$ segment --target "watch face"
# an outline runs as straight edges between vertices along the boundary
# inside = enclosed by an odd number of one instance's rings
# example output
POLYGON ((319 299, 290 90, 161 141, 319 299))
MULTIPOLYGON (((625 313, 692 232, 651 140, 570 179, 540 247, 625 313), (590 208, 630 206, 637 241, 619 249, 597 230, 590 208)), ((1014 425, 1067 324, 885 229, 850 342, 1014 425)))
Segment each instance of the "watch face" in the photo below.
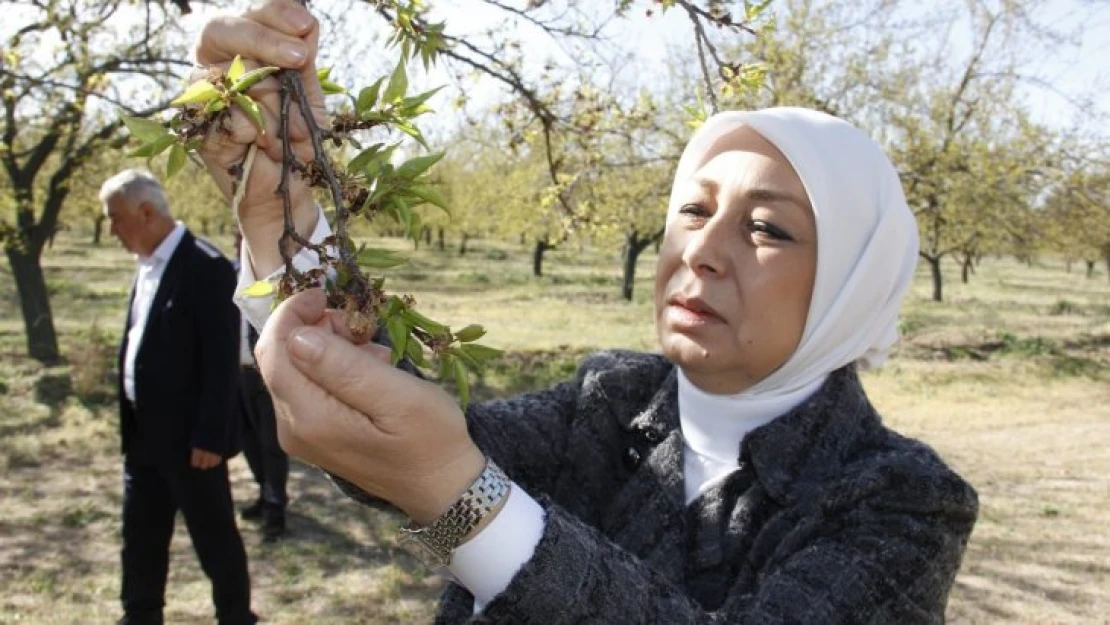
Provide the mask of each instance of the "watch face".
POLYGON ((449 566, 449 559, 432 548, 423 541, 418 533, 406 533, 401 538, 400 544, 407 551, 419 560, 422 564, 431 569, 440 569, 449 566))

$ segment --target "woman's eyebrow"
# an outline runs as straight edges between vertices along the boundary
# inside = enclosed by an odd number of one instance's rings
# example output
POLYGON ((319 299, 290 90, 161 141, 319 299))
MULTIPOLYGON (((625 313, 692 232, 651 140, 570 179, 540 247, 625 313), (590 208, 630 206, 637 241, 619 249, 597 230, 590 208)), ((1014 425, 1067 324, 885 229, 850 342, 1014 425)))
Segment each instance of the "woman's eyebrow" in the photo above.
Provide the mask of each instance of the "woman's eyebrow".
MULTIPOLYGON (((752 188, 744 191, 742 196, 746 201, 755 202, 782 203, 791 203, 804 210, 808 211, 812 210, 808 199, 800 197, 788 192, 776 189, 764 188, 752 188)), ((716 196, 719 190, 719 184, 715 181, 707 178, 697 177, 692 181, 708 194, 716 196)))
POLYGON ((812 210, 808 201, 791 193, 779 190, 762 188, 749 189, 744 192, 743 197, 750 201, 780 203, 790 203, 804 210, 812 210))

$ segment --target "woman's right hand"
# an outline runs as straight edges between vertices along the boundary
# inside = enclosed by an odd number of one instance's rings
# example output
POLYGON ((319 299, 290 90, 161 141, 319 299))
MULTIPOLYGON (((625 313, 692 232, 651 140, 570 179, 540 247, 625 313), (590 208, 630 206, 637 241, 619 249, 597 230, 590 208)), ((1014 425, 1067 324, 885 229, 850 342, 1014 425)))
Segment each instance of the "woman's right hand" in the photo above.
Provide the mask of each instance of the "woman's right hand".
MULTIPOLYGON (((236 179, 228 170, 242 163, 251 143, 258 143, 258 148, 238 216, 256 276, 264 276, 283 265, 277 244, 283 230, 283 200, 275 192, 280 181, 282 158, 279 119, 280 106, 279 83, 272 75, 247 92, 261 107, 267 131, 259 132, 242 111, 235 106, 223 128, 213 127, 200 150, 200 154, 216 184, 230 201, 236 179)), ((196 44, 195 61, 204 68, 194 73, 192 80, 203 78, 211 68, 225 69, 236 56, 242 56, 248 69, 268 65, 297 70, 300 75, 310 107, 318 124, 327 125, 323 93, 317 77, 315 64, 319 33, 318 23, 308 10, 294 0, 268 0, 265 4, 235 17, 217 17, 206 23, 196 44)), ((307 239, 315 226, 318 213, 310 189, 299 174, 290 177, 290 188, 297 231, 307 239)), ((301 162, 312 161, 313 153, 307 127, 294 100, 290 110, 290 136, 294 153, 301 162)))

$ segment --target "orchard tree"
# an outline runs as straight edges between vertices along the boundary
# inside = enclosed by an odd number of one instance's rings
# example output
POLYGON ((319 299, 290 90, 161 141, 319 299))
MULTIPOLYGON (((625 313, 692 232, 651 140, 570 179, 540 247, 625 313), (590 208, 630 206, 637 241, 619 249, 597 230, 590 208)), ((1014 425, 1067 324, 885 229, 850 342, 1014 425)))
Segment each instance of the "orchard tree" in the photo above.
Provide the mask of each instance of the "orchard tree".
POLYGON ((1052 225, 1049 236, 1055 250, 1063 254, 1068 261, 1078 258, 1085 261, 1087 277, 1092 277, 1096 263, 1100 258, 1105 261, 1108 277, 1110 277, 1110 166, 1103 162, 1072 168, 1053 188, 1045 202, 1044 211, 1045 221, 1052 225))
POLYGON ((59 217, 73 185, 75 175, 99 152, 123 144, 122 122, 113 114, 116 107, 135 115, 147 115, 166 108, 169 98, 164 95, 179 84, 181 73, 189 66, 183 48, 172 44, 176 18, 155 2, 141 5, 125 0, 18 0, 5 5, 0 83, 4 120, 0 138, 0 159, 12 196, 10 212, 0 217, 0 239, 18 288, 29 356, 49 364, 60 360, 57 336, 41 262, 42 251, 59 224, 59 217))

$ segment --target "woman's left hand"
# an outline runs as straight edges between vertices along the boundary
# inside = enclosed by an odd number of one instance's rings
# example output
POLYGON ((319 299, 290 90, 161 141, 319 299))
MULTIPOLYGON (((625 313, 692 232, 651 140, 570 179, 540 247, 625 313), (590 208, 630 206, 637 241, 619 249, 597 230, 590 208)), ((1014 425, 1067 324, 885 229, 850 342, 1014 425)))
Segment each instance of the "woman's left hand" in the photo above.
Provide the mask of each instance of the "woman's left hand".
POLYGON ((389 349, 374 344, 356 345, 347 338, 340 313, 327 310, 324 292, 316 289, 299 293, 281 303, 267 323, 255 350, 261 371, 274 399, 280 445, 290 454, 325 469, 349 481, 369 493, 392 503, 419 524, 427 524, 442 514, 482 471, 486 461, 469 436, 464 417, 456 401, 440 387, 389 365, 389 349))

